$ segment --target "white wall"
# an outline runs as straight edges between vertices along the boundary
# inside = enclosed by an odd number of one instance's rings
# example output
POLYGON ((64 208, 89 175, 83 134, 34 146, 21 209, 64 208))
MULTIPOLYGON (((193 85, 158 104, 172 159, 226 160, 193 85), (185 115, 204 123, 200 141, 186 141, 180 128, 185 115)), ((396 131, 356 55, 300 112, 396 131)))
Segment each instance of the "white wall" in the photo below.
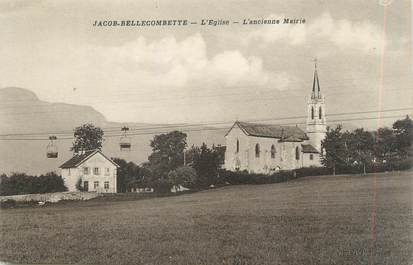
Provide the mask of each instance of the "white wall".
POLYGON ((277 168, 285 170, 303 167, 304 162, 303 159, 303 154, 301 151, 301 144, 304 142, 279 142, 280 139, 248 136, 237 126, 235 126, 226 137, 225 169, 233 171, 236 171, 236 162, 238 159, 241 163, 240 171, 246 170, 252 173, 271 173, 271 171, 277 168), (256 158, 255 149, 256 144, 259 144, 260 148, 260 156, 256 158), (276 153, 275 158, 271 158, 271 146, 274 145, 276 149, 276 153), (300 159, 296 161, 295 149, 298 145, 300 152, 300 159), (236 151, 236 142, 238 138, 240 149, 238 153, 236 151))
POLYGON ((313 153, 313 160, 310 159, 310 153, 307 153, 303 154, 303 167, 317 167, 321 166, 320 157, 320 155, 316 153, 313 153))
POLYGON ((62 176, 69 191, 76 191, 76 184, 81 177, 83 184, 86 180, 88 183, 89 191, 103 192, 112 193, 116 193, 117 170, 115 165, 109 161, 99 153, 97 153, 92 157, 90 158, 78 167, 77 169, 73 168, 70 169, 70 176, 69 173, 69 169, 62 169, 62 176), (105 180, 109 182, 109 189, 104 189, 104 184, 105 180), (99 173, 101 174, 95 175, 94 172, 94 168, 99 168, 99 173), (84 170, 85 166, 89 168, 89 174, 85 174, 84 170), (99 185, 95 190, 94 185, 95 180, 99 185), (105 174, 105 168, 108 168, 109 170, 108 174, 105 174))
POLYGON ((243 171, 244 170, 248 170, 249 166, 249 159, 248 155, 249 145, 249 137, 245 135, 239 127, 235 126, 226 137, 225 165, 224 166, 227 170, 236 171, 236 161, 239 160, 241 166, 239 170, 243 171), (238 138, 240 147, 238 154, 236 151, 236 144, 238 138))

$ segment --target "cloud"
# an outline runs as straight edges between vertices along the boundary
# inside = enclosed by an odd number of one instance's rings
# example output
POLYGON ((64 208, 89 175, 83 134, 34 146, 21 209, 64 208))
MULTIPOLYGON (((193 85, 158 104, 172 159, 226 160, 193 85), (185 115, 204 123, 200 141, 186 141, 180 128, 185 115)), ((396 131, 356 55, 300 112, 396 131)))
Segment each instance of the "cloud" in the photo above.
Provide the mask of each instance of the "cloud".
MULTIPOLYGON (((170 36, 154 41, 149 41, 142 36, 133 41, 128 42, 116 47, 97 47, 89 46, 82 48, 77 47, 72 51, 65 51, 71 59, 66 60, 67 65, 59 61, 60 68, 55 70, 60 72, 64 71, 67 80, 77 80, 76 88, 88 88, 72 97, 73 101, 84 104, 91 104, 101 111, 109 118, 115 120, 136 120, 136 114, 146 121, 149 116, 153 120, 155 108, 160 113, 155 119, 164 122, 168 122, 171 115, 176 120, 180 117, 194 121, 199 120, 199 115, 206 115, 205 120, 216 120, 228 100, 246 101, 253 94, 263 94, 269 91, 286 90, 292 77, 285 72, 270 72, 264 68, 262 58, 255 56, 247 56, 237 49, 229 50, 224 50, 208 57, 206 43, 201 33, 197 33, 180 40, 170 36), (128 105, 129 112, 120 116, 121 111, 112 111, 128 105), (87 77, 80 74, 87 73, 87 77)), ((61 76, 61 74, 56 74, 52 76, 61 76)))
MULTIPOLYGON (((378 26, 367 21, 356 22, 344 19, 338 20, 333 19, 329 13, 323 13, 321 16, 304 24, 294 24, 264 25, 259 29, 249 34, 247 38, 247 43, 252 43, 263 42, 263 44, 272 44, 281 41, 293 46, 298 46, 309 45, 316 46, 318 43, 324 45, 328 43, 330 47, 334 47, 342 51, 354 51, 379 55, 380 50, 383 42, 382 31, 378 26)), ((268 18, 284 18, 284 15, 273 15, 268 18)))

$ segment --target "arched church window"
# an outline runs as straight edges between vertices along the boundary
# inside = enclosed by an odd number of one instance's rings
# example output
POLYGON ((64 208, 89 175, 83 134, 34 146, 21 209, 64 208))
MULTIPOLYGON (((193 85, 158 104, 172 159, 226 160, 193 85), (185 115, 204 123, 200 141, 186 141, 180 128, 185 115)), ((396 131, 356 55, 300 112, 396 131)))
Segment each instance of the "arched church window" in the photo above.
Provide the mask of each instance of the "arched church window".
POLYGON ((236 147, 236 153, 240 152, 239 151, 239 141, 237 138, 236 147))
POLYGON ((319 119, 322 119, 322 109, 323 108, 319 107, 319 119))
POLYGON ((311 107, 311 119, 314 119, 314 109, 315 108, 311 107))
POLYGON ((274 159, 276 154, 276 149, 274 145, 272 145, 271 148, 271 158, 274 159))
POLYGON ((296 160, 299 160, 300 158, 300 151, 298 145, 295 150, 295 156, 296 160))
POLYGON ((260 148, 259 144, 256 144, 255 149, 255 155, 257 158, 260 157, 260 148))

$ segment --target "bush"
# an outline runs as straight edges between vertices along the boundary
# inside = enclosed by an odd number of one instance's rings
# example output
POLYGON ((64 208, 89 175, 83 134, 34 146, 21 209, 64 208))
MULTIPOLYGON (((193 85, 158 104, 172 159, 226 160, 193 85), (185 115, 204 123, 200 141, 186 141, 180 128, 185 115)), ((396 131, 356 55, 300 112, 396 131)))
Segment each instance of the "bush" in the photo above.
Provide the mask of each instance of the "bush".
POLYGON ((389 167, 388 165, 389 170, 408 170, 413 168, 413 157, 398 161, 396 161, 392 163, 389 163, 389 167))
POLYGON ((3 196, 7 195, 28 194, 39 193, 58 192, 67 190, 61 177, 54 173, 47 173, 46 175, 36 176, 30 176, 23 173, 15 173, 8 177, 3 174, 0 178, 0 195, 3 196))
POLYGON ((183 166, 179 167, 175 170, 177 178, 179 182, 178 185, 180 184, 181 185, 187 188, 191 188, 195 186, 198 180, 198 178, 196 170, 191 167, 187 166, 183 166))
POLYGON ((12 208, 16 206, 16 201, 12 199, 8 199, 5 201, 0 202, 0 207, 3 208, 12 208))
POLYGON ((80 191, 84 191, 84 189, 82 185, 82 180, 80 177, 76 183, 75 188, 76 186, 76 190, 80 191))
POLYGON ((240 172, 236 172, 221 170, 219 173, 220 178, 225 182, 232 184, 263 184, 283 182, 291 179, 295 178, 293 171, 280 171, 276 173, 270 175, 262 174, 249 173, 245 171, 240 172))
POLYGON ((160 193, 170 193, 171 191, 171 187, 172 187, 168 179, 162 178, 158 178, 160 179, 157 179, 152 182, 152 186, 155 192, 160 193))
POLYGON ((297 177, 312 176, 327 175, 332 174, 332 170, 328 168, 324 167, 304 167, 294 170, 296 173, 296 175, 297 177))

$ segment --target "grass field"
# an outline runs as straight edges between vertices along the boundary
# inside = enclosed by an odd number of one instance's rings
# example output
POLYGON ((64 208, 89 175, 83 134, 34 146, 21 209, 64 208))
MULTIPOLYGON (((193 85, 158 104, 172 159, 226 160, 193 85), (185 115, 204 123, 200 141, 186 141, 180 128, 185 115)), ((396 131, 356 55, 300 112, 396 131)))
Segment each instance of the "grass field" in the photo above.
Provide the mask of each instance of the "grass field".
POLYGON ((0 260, 18 263, 60 263, 103 264, 303 264, 392 264, 413 265, 413 171, 398 173, 386 173, 363 176, 336 176, 308 177, 288 182, 268 185, 255 185, 232 186, 180 196, 131 201, 110 201, 96 200, 63 204, 40 208, 26 208, 1 210, 1 221, 0 260))

